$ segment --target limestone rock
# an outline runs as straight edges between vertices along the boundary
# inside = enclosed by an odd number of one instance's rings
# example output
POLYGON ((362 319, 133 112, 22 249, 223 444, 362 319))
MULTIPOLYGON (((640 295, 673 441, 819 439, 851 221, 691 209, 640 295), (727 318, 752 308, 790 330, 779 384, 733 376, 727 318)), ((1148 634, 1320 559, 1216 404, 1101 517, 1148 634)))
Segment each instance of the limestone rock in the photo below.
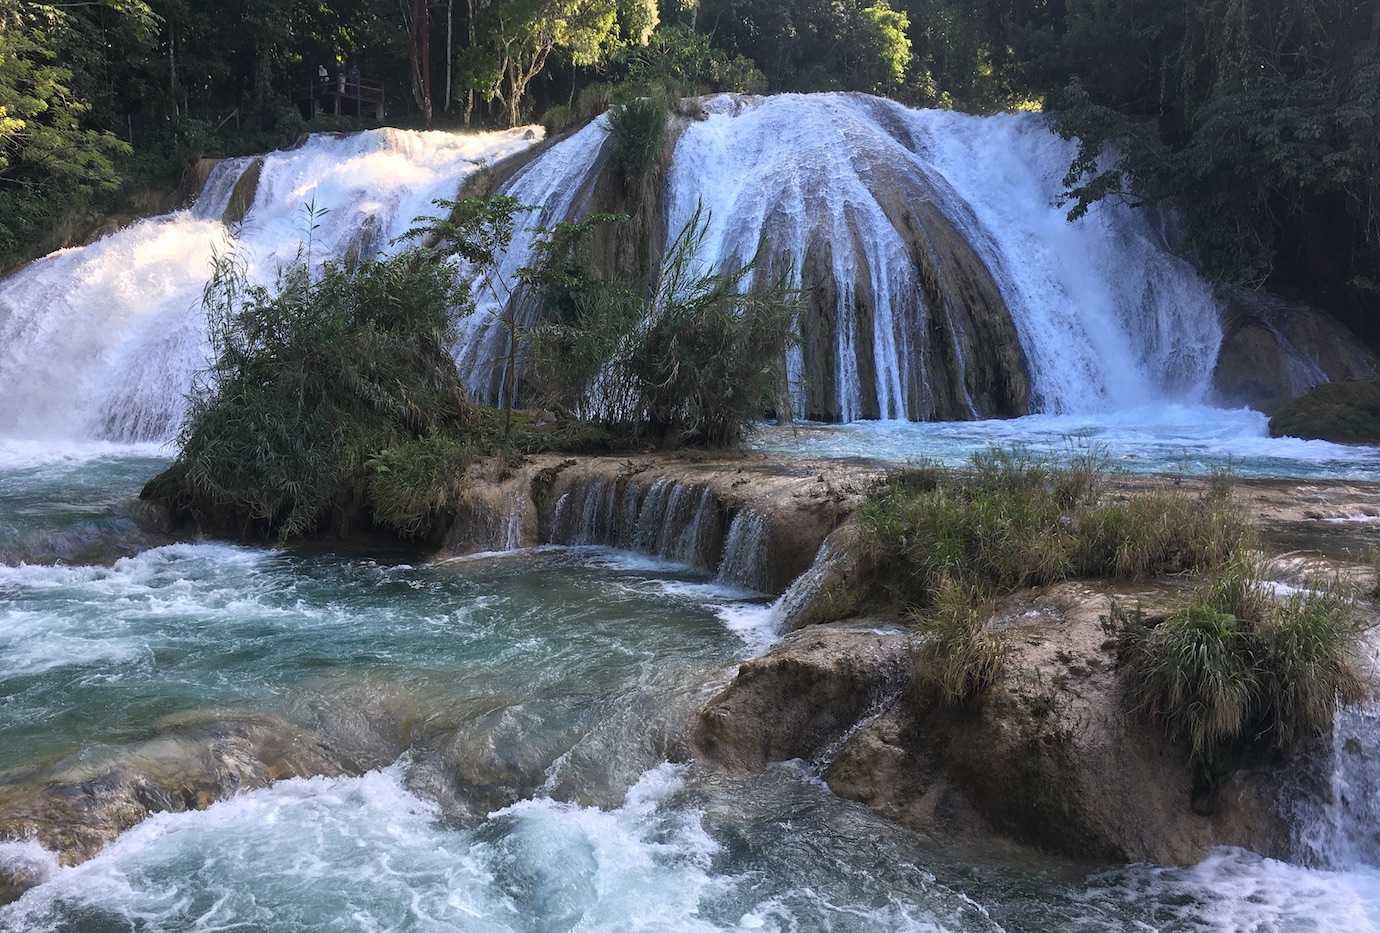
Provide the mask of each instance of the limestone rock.
POLYGON ((905 633, 862 625, 815 626, 787 636, 767 654, 741 664, 736 679, 701 711, 693 724, 692 741, 697 753, 735 771, 755 771, 774 761, 812 757, 840 738, 858 721, 896 697, 907 680, 911 640, 905 633))

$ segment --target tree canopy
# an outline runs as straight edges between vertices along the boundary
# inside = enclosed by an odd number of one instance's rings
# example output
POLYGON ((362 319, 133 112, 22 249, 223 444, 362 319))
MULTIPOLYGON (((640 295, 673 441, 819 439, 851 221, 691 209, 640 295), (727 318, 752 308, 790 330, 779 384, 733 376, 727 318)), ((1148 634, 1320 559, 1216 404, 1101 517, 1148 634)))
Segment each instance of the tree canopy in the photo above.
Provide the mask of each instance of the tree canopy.
MULTIPOLYGON (((1188 249, 1210 275, 1235 284, 1272 287, 1320 303, 1380 345, 1373 312, 1380 295, 1380 6, 1372 0, 743 0, 101 0, 77 3, 0 0, 0 267, 56 246, 71 217, 116 209, 141 185, 169 185, 191 156, 240 154, 286 144, 308 128, 337 126, 306 106, 323 69, 331 82, 348 71, 384 85, 388 123, 396 125, 510 125, 543 117, 553 130, 638 95, 676 96, 719 91, 863 91, 891 96, 908 104, 985 112, 1013 108, 1052 110, 1058 128, 1084 144, 1068 175, 1068 206, 1074 218, 1101 197, 1181 205, 1187 218, 1188 249)), ((372 113, 338 125, 367 125, 372 113)))

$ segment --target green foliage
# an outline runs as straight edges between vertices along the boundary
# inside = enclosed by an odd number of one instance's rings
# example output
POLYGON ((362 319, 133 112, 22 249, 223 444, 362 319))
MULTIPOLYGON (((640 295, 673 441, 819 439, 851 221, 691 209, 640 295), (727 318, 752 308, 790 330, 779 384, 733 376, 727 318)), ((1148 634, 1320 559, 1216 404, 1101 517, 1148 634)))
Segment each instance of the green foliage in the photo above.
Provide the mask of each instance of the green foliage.
POLYGON ((1229 564, 1247 538, 1247 529, 1228 495, 1216 488, 1200 493, 1174 490, 1121 497, 1108 491, 1100 458, 1092 452, 1057 467, 1017 451, 995 450, 974 456, 970 471, 955 474, 927 464, 894 473, 864 500, 858 515, 877 566, 885 567, 887 584, 927 637, 920 653, 916 682, 934 689, 947 703, 973 700, 996 675, 1002 655, 999 639, 986 629, 992 598, 1018 589, 1073 578, 1139 579, 1162 574, 1211 571, 1229 564))
POLYGON ((926 606, 940 582, 950 580, 990 593, 1055 582, 1072 577, 1139 579, 1161 574, 1210 569, 1228 560, 1247 532, 1228 496, 1173 490, 1119 497, 1106 492, 1103 471, 1095 455, 1088 455, 1065 466, 1054 466, 1018 451, 996 450, 974 456, 971 470, 965 474, 944 473, 930 468, 896 474, 870 494, 861 507, 860 517, 903 602, 926 606))
POLYGON ((980 591, 946 577, 940 580, 935 588, 928 609, 911 611, 912 621, 924 637, 916 657, 916 682, 918 687, 932 691, 947 705, 959 705, 976 700, 1001 677, 1008 649, 1002 639, 988 629, 986 624, 991 615, 991 607, 980 591))
POLYGON ((1380 443, 1380 380, 1323 383, 1300 397, 1282 405, 1271 417, 1269 427, 1272 436, 1289 436, 1310 439, 1322 439, 1343 443, 1380 443))
MULTIPOLYGON (((330 262, 312 273, 309 241, 272 290, 248 283, 242 262, 234 251, 218 256, 203 299, 214 356, 212 367, 194 390, 176 462, 145 491, 204 523, 245 534, 288 539, 347 526, 356 516, 404 535, 428 536, 454 495, 454 484, 474 450, 492 448, 493 438, 476 420, 450 352, 454 339, 454 312, 472 307, 470 294, 455 265, 413 249, 390 258, 349 264, 330 262)), ((511 204, 462 204, 445 228, 449 244, 464 255, 491 256, 496 232, 511 226, 511 204)))
POLYGON ((1209 762, 1220 746, 1240 736, 1259 685, 1251 654, 1251 637, 1245 626, 1234 616, 1202 604, 1182 609, 1154 627, 1138 612, 1118 616, 1120 654, 1126 670, 1133 703, 1146 714, 1161 722, 1172 739, 1188 741, 1195 759, 1209 762))
POLYGON ((757 63, 773 90, 798 91, 827 90, 890 91, 903 85, 911 65, 911 39, 907 32, 915 19, 884 0, 718 0, 701 0, 698 16, 702 21, 714 24, 713 41, 729 53, 757 63))
POLYGON ((1351 597, 1335 585, 1295 592, 1280 600, 1265 588, 1258 563, 1241 554, 1202 586, 1189 605, 1160 620, 1150 619, 1140 610, 1114 605, 1109 620, 1132 706, 1163 726, 1170 737, 1189 743, 1193 760, 1209 773, 1235 745, 1262 739, 1283 750, 1330 727, 1338 702, 1359 700, 1364 692, 1358 664, 1369 624, 1351 597))
POLYGON ((548 393, 567 402, 589 421, 672 444, 693 443, 719 447, 739 441, 751 424, 777 405, 785 350, 792 336, 798 301, 794 293, 784 288, 752 283, 755 262, 729 274, 704 272, 697 260, 708 222, 698 210, 669 248, 651 293, 622 283, 587 282, 573 294, 574 317, 566 323, 550 323, 538 333, 536 354, 549 378, 548 393))
POLYGON ((609 127, 613 148, 613 157, 628 188, 635 188, 651 177, 660 161, 668 116, 666 106, 662 101, 648 97, 641 97, 613 107, 609 112, 609 127))
POLYGON ((367 497, 373 520, 378 524, 393 530, 404 538, 427 538, 453 513, 463 488, 464 471, 476 457, 474 449, 449 436, 432 434, 381 450, 365 463, 367 474, 367 497))
POLYGON ((761 93, 766 89, 766 79, 750 60, 740 55, 730 55, 712 45, 709 36, 675 25, 659 28, 644 46, 632 48, 623 55, 621 62, 625 69, 624 82, 649 93, 659 90, 666 97, 687 97, 716 92, 761 93))

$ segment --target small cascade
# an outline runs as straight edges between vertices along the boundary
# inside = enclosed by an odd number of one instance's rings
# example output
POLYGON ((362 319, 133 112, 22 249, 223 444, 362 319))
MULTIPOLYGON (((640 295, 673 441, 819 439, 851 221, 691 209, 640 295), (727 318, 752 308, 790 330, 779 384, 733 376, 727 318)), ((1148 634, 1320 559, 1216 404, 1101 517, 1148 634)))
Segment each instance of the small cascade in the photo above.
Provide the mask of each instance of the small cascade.
POLYGON ((635 551, 710 571, 718 567, 724 546, 723 506, 713 488, 662 478, 645 485, 632 478, 609 479, 601 478, 582 482, 562 494, 555 505, 550 534, 551 543, 567 545, 603 545, 635 551))
POLYGON ((176 435, 195 374, 206 368, 209 352, 200 300, 213 254, 230 248, 231 232, 221 220, 242 176, 254 165, 259 172, 252 203, 239 226, 236 245, 252 281, 271 286, 280 268, 305 250, 313 264, 360 253, 363 229, 373 250, 387 252, 418 216, 436 213, 432 200, 454 196, 463 180, 483 164, 530 147, 538 132, 525 129, 473 134, 424 133, 386 129, 345 136, 315 135, 298 148, 253 159, 228 159, 214 167, 192 209, 140 221, 87 246, 58 251, 0 281, 0 426, 0 433, 7 436, 130 441, 167 440, 176 435), (309 202, 319 211, 311 239, 303 206, 309 202))
POLYGON ((717 582, 766 593, 768 585, 767 551, 770 529, 767 519, 759 512, 746 508, 741 510, 733 517, 724 546, 724 555, 716 575, 717 582))
POLYGON ((588 193, 608 131, 606 118, 601 116, 568 138, 560 141, 522 167, 497 191, 537 210, 519 216, 514 236, 496 271, 473 282, 476 309, 461 321, 455 353, 459 367, 476 399, 501 405, 506 382, 509 330, 504 321, 510 305, 520 324, 527 322, 534 311, 523 304, 518 283, 518 271, 531 263, 543 230, 564 221, 577 220, 584 211, 588 193))
POLYGON ((1317 759, 1314 782, 1298 790, 1292 813, 1296 849, 1304 862, 1337 870, 1362 866, 1380 866, 1380 704, 1372 702, 1364 705, 1344 707, 1338 711, 1329 740, 1317 759))
POLYGON ((798 627, 814 601, 820 596, 831 576, 831 565, 837 555, 832 536, 822 542, 810 567, 793 581, 772 606, 772 614, 777 632, 788 632, 798 627))

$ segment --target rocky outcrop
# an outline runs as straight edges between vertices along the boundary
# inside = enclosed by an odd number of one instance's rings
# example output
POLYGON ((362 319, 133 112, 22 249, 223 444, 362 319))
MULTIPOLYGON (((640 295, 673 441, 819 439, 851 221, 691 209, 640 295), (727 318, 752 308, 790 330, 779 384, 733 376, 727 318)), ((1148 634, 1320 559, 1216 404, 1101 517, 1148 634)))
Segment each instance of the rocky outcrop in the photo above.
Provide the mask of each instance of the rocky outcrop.
POLYGON ((254 159, 238 178, 231 193, 221 220, 230 227, 242 222, 253 205, 264 165, 264 157, 254 159))
POLYGON ((777 760, 808 759, 828 749, 869 713, 878 711, 897 698, 907 681, 912 639, 903 631, 862 623, 814 627, 787 635, 770 653, 741 664, 734 682, 699 713, 693 727, 693 740, 697 753, 733 770, 756 771, 777 760))
POLYGON ((1333 441, 1343 443, 1380 444, 1380 380, 1337 382, 1319 385, 1300 397, 1286 403, 1277 410, 1270 420, 1270 434, 1275 437, 1285 436, 1333 441))
POLYGON ((1213 376, 1214 391, 1220 404, 1251 406, 1268 413, 1322 383, 1370 378, 1380 373, 1380 362, 1343 324, 1313 308, 1264 293, 1224 288, 1217 293, 1223 308, 1223 338, 1213 376))
POLYGON ((260 714, 198 713, 173 717, 161 724, 150 738, 109 760, 91 764, 79 763, 51 772, 8 776, 0 786, 0 839, 34 839, 68 865, 82 862, 151 813, 201 809, 243 790, 263 787, 289 777, 345 774, 345 768, 321 740, 275 717, 260 714))
POLYGON ((886 709, 874 705, 878 684, 894 685, 908 653, 905 634, 874 635, 872 644, 852 626, 814 626, 786 639, 768 655, 743 666, 735 682, 700 714, 696 724, 697 748, 703 756, 731 769, 757 769, 774 760, 817 757, 828 750, 824 777, 836 794, 860 801, 922 832, 967 836, 998 835, 1077 858, 1099 861, 1195 862, 1216 845, 1239 845, 1267 855, 1285 856, 1291 841, 1277 805, 1286 772, 1283 768, 1238 769, 1210 799, 1196 798, 1187 753, 1126 709, 1101 621, 1112 599, 1173 601, 1175 589, 1105 590, 1072 583, 1014 597, 997 617, 1011 651, 1003 678, 974 708, 952 709, 911 692, 886 709))

